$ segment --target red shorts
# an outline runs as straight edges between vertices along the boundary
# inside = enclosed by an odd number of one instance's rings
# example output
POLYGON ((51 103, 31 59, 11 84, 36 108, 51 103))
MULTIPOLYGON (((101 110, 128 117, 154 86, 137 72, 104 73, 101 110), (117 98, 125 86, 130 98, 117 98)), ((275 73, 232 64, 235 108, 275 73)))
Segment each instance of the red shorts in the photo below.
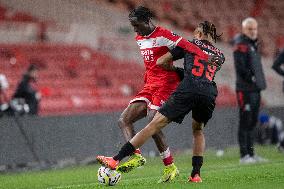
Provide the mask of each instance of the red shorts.
POLYGON ((159 109, 164 102, 166 102, 169 97, 175 90, 178 84, 177 82, 177 84, 167 85, 160 87, 148 85, 144 85, 143 89, 130 101, 130 104, 135 102, 138 101, 145 101, 150 109, 157 110, 159 109))

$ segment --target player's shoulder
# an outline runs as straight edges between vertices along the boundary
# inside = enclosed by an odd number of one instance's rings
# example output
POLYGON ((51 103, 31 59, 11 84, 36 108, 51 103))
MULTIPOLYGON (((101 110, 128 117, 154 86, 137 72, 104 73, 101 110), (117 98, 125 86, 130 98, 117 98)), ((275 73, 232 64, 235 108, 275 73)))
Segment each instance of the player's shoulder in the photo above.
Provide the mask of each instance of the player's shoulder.
POLYGON ((142 40, 145 38, 142 36, 137 34, 135 37, 136 42, 137 41, 142 40))
POLYGON ((161 33, 165 32, 163 33, 169 32, 171 31, 161 26, 157 26, 156 29, 157 32, 161 33))
POLYGON ((202 40, 194 39, 188 42, 191 42, 200 48, 204 51, 206 51, 210 54, 214 54, 220 56, 220 57, 224 57, 224 55, 222 51, 218 48, 208 41, 206 40, 202 40))
POLYGON ((170 37, 177 37, 180 35, 178 35, 172 31, 163 27, 159 26, 157 26, 157 30, 156 34, 157 36, 170 37))

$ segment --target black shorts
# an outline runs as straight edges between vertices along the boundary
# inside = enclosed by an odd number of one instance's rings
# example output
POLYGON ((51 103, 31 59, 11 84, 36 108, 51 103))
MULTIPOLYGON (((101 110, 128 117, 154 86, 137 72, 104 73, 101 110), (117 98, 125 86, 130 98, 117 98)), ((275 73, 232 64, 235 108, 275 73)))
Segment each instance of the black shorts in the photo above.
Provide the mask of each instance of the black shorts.
POLYGON ((192 111, 192 118, 197 122, 206 124, 211 117, 215 107, 215 101, 216 97, 215 96, 209 97, 211 96, 202 95, 192 92, 187 92, 183 91, 178 88, 163 105, 158 111, 165 116, 170 120, 180 124, 183 120, 186 115, 191 111, 192 111))

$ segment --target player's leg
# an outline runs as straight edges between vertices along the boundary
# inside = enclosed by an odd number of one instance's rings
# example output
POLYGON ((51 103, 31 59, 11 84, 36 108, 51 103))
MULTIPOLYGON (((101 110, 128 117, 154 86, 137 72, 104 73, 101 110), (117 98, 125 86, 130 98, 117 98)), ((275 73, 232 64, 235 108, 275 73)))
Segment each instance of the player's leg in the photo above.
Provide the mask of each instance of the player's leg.
MULTIPOLYGON (((161 157, 165 166, 162 177, 160 178, 159 183, 166 182, 173 180, 175 177, 179 175, 179 172, 175 164, 174 165, 174 160, 169 148, 166 142, 166 140, 165 136, 162 131, 159 131, 159 132, 153 135, 152 137, 160 153, 160 157, 161 157)), ((153 118, 157 112, 157 111, 152 109, 149 113, 149 119, 152 120, 153 118)))
MULTIPOLYGON (((119 121, 118 121, 120 129, 121 129, 123 134, 126 141, 128 141, 134 136, 135 136, 134 126, 133 124, 140 119, 146 116, 147 114, 147 103, 142 101, 136 101, 134 102, 129 104, 128 106, 123 112, 120 117, 119 121)), ((130 171, 145 164, 146 163, 146 159, 141 155, 141 151, 138 149, 136 149, 127 162, 118 167, 118 171, 123 172, 125 173, 130 171)))
MULTIPOLYGON (((166 151, 168 147, 167 143, 166 145, 165 137, 162 131, 158 132, 158 133, 153 135, 152 137, 157 147, 159 152, 161 153, 166 151)), ((151 122, 152 121, 154 117, 157 112, 157 110, 151 109, 148 114, 149 122, 151 122)))
MULTIPOLYGON (((143 129, 134 136, 130 141, 130 143, 134 146, 138 146, 136 149, 140 147, 149 137, 155 134, 160 131, 159 127, 161 126, 162 127, 166 125, 167 123, 167 121, 165 117, 161 118, 160 116, 155 116, 153 120, 143 129), (131 141, 135 143, 133 144, 131 142, 131 141), (136 141, 137 142, 139 143, 136 144, 136 141)), ((128 172, 131 170, 132 170, 137 167, 141 164, 141 161, 145 160, 140 154, 139 158, 132 158, 128 161, 117 167, 117 170, 121 172, 128 172)), ((136 155, 134 154, 134 156, 138 156, 136 155)), ((119 160, 121 159, 119 158, 118 158, 119 160)), ((142 161, 143 165, 145 162, 143 163, 142 161)), ((125 157, 124 155, 123 158, 125 157)))
POLYGON ((144 128, 133 137, 130 141, 123 145, 118 154, 113 157, 97 156, 97 158, 98 162, 112 169, 116 169, 120 161, 126 157, 129 156, 134 153, 136 149, 142 146, 150 137, 158 132, 169 123, 169 121, 166 117, 159 113, 157 113, 151 122, 144 128))
POLYGON ((131 144, 135 147, 140 147, 153 135, 157 133, 163 128, 170 122, 167 117, 158 112, 157 112, 152 121, 144 128, 135 135, 130 141, 131 144))
POLYGON ((127 156, 131 155, 135 150, 137 148, 144 144, 147 139, 158 132, 170 122, 170 120, 179 123, 183 121, 184 117, 191 109, 191 105, 188 105, 188 101, 185 97, 189 96, 183 92, 181 94, 178 89, 169 99, 159 110, 156 114, 151 122, 143 129, 138 133, 128 142, 122 147, 117 155, 113 157, 97 156, 97 160, 101 163, 111 168, 116 168, 118 164, 121 160, 127 156))
POLYGON ((119 121, 118 119, 118 124, 123 134, 125 140, 128 141, 136 134, 134 129, 134 125, 133 124, 137 121, 147 116, 147 103, 142 101, 135 101, 137 102, 130 103, 120 116, 119 121))
MULTIPOLYGON (((131 99, 129 106, 124 110, 119 119, 118 124, 122 131, 125 139, 127 141, 129 141, 135 134, 133 123, 146 116, 147 114, 147 108, 149 103, 152 98, 152 90, 151 86, 147 85, 143 86, 143 90, 138 93, 132 101, 131 99)), ((128 161, 118 167, 118 171, 123 172, 128 172, 136 168, 145 164, 146 160, 141 154, 140 150, 136 149, 132 156, 130 157, 128 161)))
POLYGON ((202 180, 200 176, 200 170, 202 166, 203 162, 203 155, 205 148, 205 138, 203 132, 204 123, 197 122, 193 117, 192 122, 193 140, 193 148, 192 165, 193 169, 192 167, 191 177, 190 175, 189 180, 191 182, 202 182, 202 180))
POLYGON ((212 116, 215 106, 215 98, 214 96, 210 97, 199 95, 201 96, 194 96, 192 100, 193 102, 194 100, 194 107, 192 111, 192 120, 193 142, 193 147, 192 166, 192 170, 191 174, 189 178, 189 182, 202 182, 201 176, 201 172, 200 172, 203 162, 203 155, 205 148, 205 138, 203 133, 203 129, 206 124, 212 116))
MULTIPOLYGON (((177 176, 178 176, 179 172, 175 164, 174 163, 174 159, 172 155, 169 147, 166 142, 166 139, 162 131, 161 131, 152 136, 152 137, 159 151, 160 155, 161 158, 165 167, 161 179, 157 182, 160 182, 158 183, 171 181, 173 179, 177 176)), ((153 95, 153 99, 151 104, 150 105, 149 119, 151 120, 163 104, 164 102, 168 100, 171 94, 175 91, 177 87, 177 83, 173 83, 173 84, 161 87, 158 88, 153 95)))

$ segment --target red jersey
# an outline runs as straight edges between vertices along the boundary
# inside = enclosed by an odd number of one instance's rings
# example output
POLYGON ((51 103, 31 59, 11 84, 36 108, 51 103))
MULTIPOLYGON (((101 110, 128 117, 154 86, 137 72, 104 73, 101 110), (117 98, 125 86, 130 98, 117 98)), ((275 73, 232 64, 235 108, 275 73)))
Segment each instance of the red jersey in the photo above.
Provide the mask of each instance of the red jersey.
POLYGON ((143 36, 137 35, 136 40, 141 51, 141 54, 143 57, 146 70, 145 76, 146 84, 149 84, 153 86, 159 86, 171 84, 172 85, 176 85, 180 80, 176 72, 174 71, 168 71, 157 65, 156 64, 157 59, 169 51, 176 47, 178 42, 183 38, 168 30, 158 26, 152 33, 147 36, 143 36))

